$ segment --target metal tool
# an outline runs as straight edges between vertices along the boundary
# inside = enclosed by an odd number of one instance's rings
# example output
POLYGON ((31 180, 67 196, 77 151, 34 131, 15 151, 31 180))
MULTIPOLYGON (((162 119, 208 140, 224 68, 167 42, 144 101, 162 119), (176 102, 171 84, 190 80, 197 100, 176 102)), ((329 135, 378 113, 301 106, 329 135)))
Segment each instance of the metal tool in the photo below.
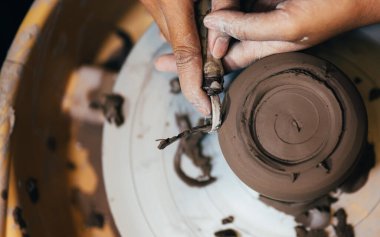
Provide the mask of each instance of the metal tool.
POLYGON ((197 22, 198 31, 200 39, 203 64, 202 66, 203 70, 203 83, 202 87, 210 97, 212 108, 212 126, 210 132, 214 132, 217 131, 221 124, 221 105, 219 95, 223 90, 223 83, 224 71, 223 66, 221 60, 213 57, 208 46, 208 29, 204 26, 203 21, 204 17, 211 11, 211 0, 200 0, 195 3, 195 10, 197 22))

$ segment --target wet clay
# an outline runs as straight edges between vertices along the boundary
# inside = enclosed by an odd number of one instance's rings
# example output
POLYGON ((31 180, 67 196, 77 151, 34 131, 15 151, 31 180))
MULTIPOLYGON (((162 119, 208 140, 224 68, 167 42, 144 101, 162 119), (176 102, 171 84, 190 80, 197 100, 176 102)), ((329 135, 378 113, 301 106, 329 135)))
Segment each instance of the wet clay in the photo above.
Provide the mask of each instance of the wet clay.
POLYGON ((208 132, 211 128, 211 124, 203 124, 205 125, 201 125, 187 129, 183 131, 177 135, 169 138, 163 139, 159 139, 155 140, 160 142, 157 148, 161 150, 165 149, 165 148, 178 140, 187 138, 194 135, 208 132))
MULTIPOLYGON (((174 167, 176 172, 178 176, 183 182, 192 187, 203 187, 208 185, 214 182, 216 178, 211 176, 212 165, 211 164, 211 158, 203 154, 201 142, 207 133, 205 132, 197 132, 189 136, 184 136, 180 138, 180 142, 177 149, 174 159, 174 167), (181 166, 181 162, 183 155, 184 155, 192 161, 193 165, 200 169, 202 175, 198 177, 194 178, 187 175, 181 166)), ((191 124, 189 119, 187 115, 176 115, 177 126, 178 126, 180 131, 187 131, 191 130, 191 124)), ((201 120, 198 124, 198 127, 202 127, 203 125, 201 120)))
POLYGON ((214 233, 215 237, 237 237, 239 236, 237 232, 238 231, 236 231, 232 229, 224 229, 226 230, 221 230, 214 233))
POLYGON ((353 237, 355 236, 353 227, 352 225, 347 223, 347 214, 345 210, 341 208, 336 211, 333 217, 336 217, 338 222, 337 225, 334 226, 335 233, 337 237, 353 237))
POLYGON ((296 236, 297 237, 328 237, 328 235, 326 231, 324 230, 307 230, 305 227, 301 226, 297 226, 296 228, 295 226, 296 236))
POLYGON ((262 59, 245 70, 235 79, 226 95, 223 107, 224 121, 219 133, 219 139, 222 151, 229 165, 239 178, 249 186, 263 195, 273 200, 289 202, 304 202, 311 201, 323 196, 344 182, 355 166, 366 143, 367 133, 367 120, 365 107, 358 92, 352 82, 332 64, 323 60, 302 53, 286 53, 272 56, 262 59))
POLYGON ((177 94, 181 93, 181 89, 180 85, 179 78, 174 78, 170 80, 170 92, 173 94, 177 94))
POLYGON ((227 217, 222 219, 222 224, 224 225, 228 224, 233 223, 234 219, 234 216, 229 216, 227 217))
POLYGON ((109 123, 114 124, 118 127, 122 125, 124 122, 124 117, 123 113, 122 108, 124 102, 124 98, 120 95, 116 94, 107 94, 99 101, 92 101, 89 106, 93 109, 102 111, 104 116, 109 123))
POLYGON ((27 229, 27 224, 23 215, 23 210, 19 207, 17 205, 13 211, 13 217, 15 224, 19 227, 23 237, 29 237, 29 235, 27 229))

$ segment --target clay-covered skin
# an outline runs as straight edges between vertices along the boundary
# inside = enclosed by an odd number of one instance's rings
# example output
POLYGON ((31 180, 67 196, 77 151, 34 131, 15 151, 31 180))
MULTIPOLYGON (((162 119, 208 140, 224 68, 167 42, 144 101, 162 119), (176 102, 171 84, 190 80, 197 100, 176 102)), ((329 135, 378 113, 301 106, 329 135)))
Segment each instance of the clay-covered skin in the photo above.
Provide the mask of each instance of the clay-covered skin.
POLYGON ((313 200, 324 195, 342 183, 349 174, 359 158, 367 136, 367 121, 366 112, 360 96, 353 84, 346 76, 330 63, 311 56, 299 53, 288 53, 268 57, 261 60, 249 67, 235 79, 228 92, 224 104, 224 123, 220 129, 219 140, 225 158, 232 169, 243 182, 263 195, 275 200, 293 202, 313 200))

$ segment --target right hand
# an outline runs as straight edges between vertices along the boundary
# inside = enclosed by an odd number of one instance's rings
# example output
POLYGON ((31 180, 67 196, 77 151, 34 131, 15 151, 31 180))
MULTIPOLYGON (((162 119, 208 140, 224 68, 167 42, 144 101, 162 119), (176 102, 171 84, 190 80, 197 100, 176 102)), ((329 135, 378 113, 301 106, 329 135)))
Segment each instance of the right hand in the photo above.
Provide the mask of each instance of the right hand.
MULTIPOLYGON (((200 44, 194 14, 194 0, 141 0, 155 20, 164 36, 172 46, 174 54, 164 55, 156 60, 156 69, 164 71, 174 71, 178 72, 182 92, 187 99, 204 115, 209 115, 211 112, 211 106, 209 98, 202 88, 202 61, 200 44)), ((209 42, 213 55, 219 58, 223 57, 227 51, 230 37, 226 34, 221 32, 209 30, 209 42)), ((212 10, 219 10, 238 9, 239 0, 214 0, 212 3, 212 10)))

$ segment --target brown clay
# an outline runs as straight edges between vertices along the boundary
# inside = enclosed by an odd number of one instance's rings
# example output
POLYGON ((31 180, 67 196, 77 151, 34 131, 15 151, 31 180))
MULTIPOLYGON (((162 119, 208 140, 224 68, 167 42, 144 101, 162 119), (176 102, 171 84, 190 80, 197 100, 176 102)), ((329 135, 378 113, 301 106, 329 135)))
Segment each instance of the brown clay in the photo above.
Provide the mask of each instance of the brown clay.
MULTIPOLYGON (((180 141, 174 158, 174 168, 178 176, 183 182, 192 187, 203 187, 208 185, 216 181, 216 178, 211 175, 212 166, 211 163, 211 158, 203 154, 203 148, 201 143, 203 139, 207 133, 203 132, 197 132, 187 136, 180 137, 180 141), (200 169, 202 173, 201 176, 196 178, 188 176, 182 168, 181 166, 181 162, 183 155, 192 161, 193 165, 200 169)), ((191 131, 191 125, 188 115, 176 115, 177 124, 183 135, 183 131, 191 131)), ((202 120, 200 120, 198 124, 200 128, 203 125, 202 120)))
POLYGON ((252 65, 236 78, 226 95, 223 107, 224 113, 224 123, 220 129, 219 140, 225 158, 232 169, 243 182, 263 195, 275 200, 290 202, 300 202, 311 201, 324 195, 341 184, 351 172, 361 154, 367 135, 367 123, 366 112, 360 96, 352 82, 340 71, 330 63, 311 56, 299 53, 288 53, 267 57, 252 65))
POLYGON ((124 117, 123 113, 122 108, 124 102, 124 98, 121 95, 117 94, 106 94, 104 97, 102 102, 100 101, 92 101, 89 106, 93 109, 99 109, 103 111, 104 116, 109 123, 114 123, 117 127, 121 126, 124 122, 124 117))
POLYGON ((240 235, 233 229, 224 229, 226 230, 221 230, 214 233, 215 237, 237 237, 240 235))
POLYGON ((222 224, 224 225, 228 224, 233 223, 234 219, 234 216, 228 216, 222 219, 222 224))

